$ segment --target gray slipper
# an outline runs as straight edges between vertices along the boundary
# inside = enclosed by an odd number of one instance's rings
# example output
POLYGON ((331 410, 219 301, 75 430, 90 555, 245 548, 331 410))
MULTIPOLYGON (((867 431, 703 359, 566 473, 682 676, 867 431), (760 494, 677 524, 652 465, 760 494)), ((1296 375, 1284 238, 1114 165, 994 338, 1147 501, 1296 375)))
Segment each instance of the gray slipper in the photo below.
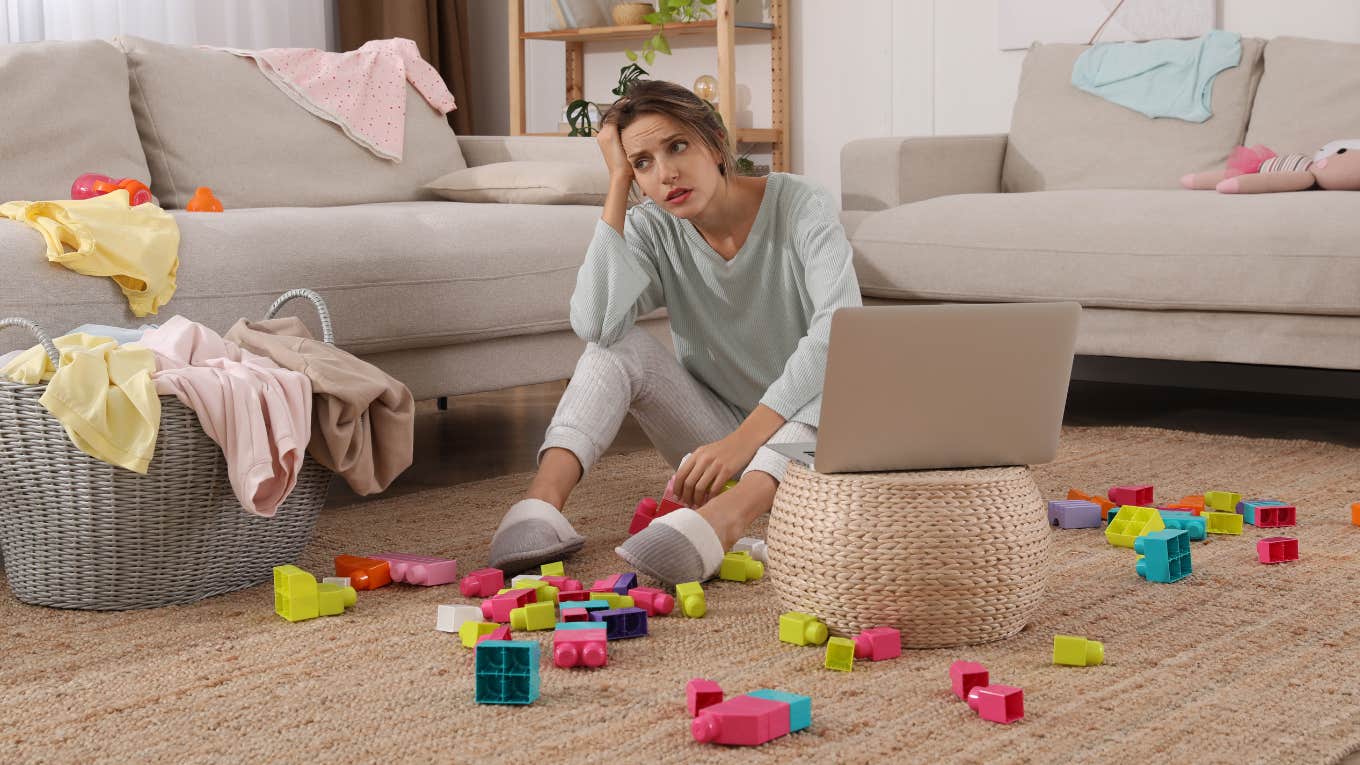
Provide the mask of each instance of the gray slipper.
POLYGON ((715 576, 722 562, 723 552, 721 542, 711 526, 697 512, 683 507, 656 520, 626 541, 614 551, 629 564, 644 574, 669 586, 692 581, 705 581, 715 576))
POLYGON ((582 549, 585 540, 556 509, 546 502, 535 499, 525 499, 513 506, 503 519, 492 539, 489 554, 489 565, 513 576, 539 565, 560 560, 582 549))

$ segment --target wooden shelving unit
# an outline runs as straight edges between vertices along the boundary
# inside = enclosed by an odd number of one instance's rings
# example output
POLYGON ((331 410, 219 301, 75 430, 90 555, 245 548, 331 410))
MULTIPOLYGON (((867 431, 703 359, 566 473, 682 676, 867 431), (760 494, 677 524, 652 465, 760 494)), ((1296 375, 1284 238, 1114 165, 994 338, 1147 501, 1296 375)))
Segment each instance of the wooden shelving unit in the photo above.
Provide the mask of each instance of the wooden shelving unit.
MULTIPOLYGON (((717 57, 718 109, 726 125, 734 125, 736 89, 735 54, 736 29, 743 28, 766 30, 771 36, 771 64, 770 69, 772 126, 768 128, 737 128, 732 131, 737 142, 771 144, 771 170, 787 171, 790 128, 787 75, 789 51, 788 47, 787 0, 771 0, 771 24, 736 24, 733 14, 733 0, 716 0, 714 20, 665 25, 661 27, 668 39, 684 36, 714 36, 717 57)), ((524 0, 507 0, 509 9, 510 127, 512 135, 526 135, 525 84, 525 43, 534 40, 563 41, 566 45, 566 102, 584 98, 584 46, 593 40, 645 40, 656 33, 657 27, 649 25, 594 27, 528 33, 524 29, 524 0)), ((556 132, 536 135, 562 135, 556 132)))

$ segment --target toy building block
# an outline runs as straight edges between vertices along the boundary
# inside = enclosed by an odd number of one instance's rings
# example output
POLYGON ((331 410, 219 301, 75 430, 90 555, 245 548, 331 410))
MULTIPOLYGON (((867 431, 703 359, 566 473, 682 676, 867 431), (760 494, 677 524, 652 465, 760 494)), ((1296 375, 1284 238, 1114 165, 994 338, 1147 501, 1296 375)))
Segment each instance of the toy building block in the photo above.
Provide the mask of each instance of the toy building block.
POLYGON ((1212 510, 1220 512, 1236 512, 1237 506, 1242 498, 1240 494, 1226 491, 1208 491, 1203 496, 1203 500, 1207 510, 1212 510))
POLYGON ((613 605, 610 601, 603 599, 593 599, 582 601, 572 601, 572 608, 578 608, 586 610, 588 613, 612 609, 613 605))
POLYGON ((1262 528, 1292 526, 1296 525, 1296 507, 1276 500, 1245 500, 1238 503, 1235 511, 1242 514, 1244 523, 1262 528))
POLYGON ((324 577, 321 581, 322 584, 334 584, 343 587, 348 587, 352 586, 349 577, 324 577))
POLYGON ((699 712, 706 708, 722 702, 724 698, 724 692, 716 682, 700 678, 696 678, 689 681, 686 686, 687 707, 692 718, 697 716, 699 712))
POLYGON ((1205 509, 1205 499, 1203 495, 1186 495, 1181 498, 1174 504, 1176 509, 1188 510, 1197 515, 1201 514, 1205 509))
POLYGON ((635 534, 645 528, 658 517, 657 512, 659 505, 657 499, 646 497, 638 502, 628 529, 628 535, 635 534))
POLYGON ((1206 538, 1207 522, 1204 518, 1193 515, 1187 511, 1178 511, 1158 509, 1164 523, 1168 529, 1181 530, 1186 531, 1192 541, 1199 541, 1206 538))
POLYGON ((675 606, 675 598, 661 589, 646 587, 634 587, 628 591, 627 595, 633 599, 636 607, 640 607, 647 611, 649 618, 668 615, 672 612, 675 606))
POLYGON ((853 641, 847 638, 837 637, 828 638, 824 662, 824 667, 839 671, 852 671, 855 655, 855 646, 853 641))
POLYGON ((401 553, 381 553, 370 557, 374 559, 387 561, 393 581, 422 586, 435 586, 448 584, 458 581, 456 560, 401 553))
POLYGON ((825 644, 829 636, 828 630, 825 624, 815 616, 800 612, 786 612, 779 617, 778 630, 779 641, 800 646, 825 644))
POLYGON ((583 589, 561 589, 558 593, 558 603, 591 600, 591 594, 583 589))
POLYGON ((358 590, 373 590, 391 583, 390 565, 385 561, 371 558, 348 555, 339 555, 334 560, 336 577, 350 577, 352 587, 358 590))
POLYGON ((689 582, 676 585, 676 597, 680 604, 682 612, 686 617, 697 618, 703 617, 707 612, 706 598, 701 586, 698 582, 689 582))
POLYGON ((627 595, 629 589, 637 587, 637 580, 636 573, 629 573, 617 574, 595 581, 589 589, 593 592, 611 592, 618 595, 627 595))
POLYGON ((1107 519, 1119 506, 1103 496, 1093 495, 1089 495, 1074 488, 1070 488, 1067 497, 1068 500, 1080 500, 1093 502, 1101 508, 1102 519, 1107 519))
POLYGON ((501 598, 511 598, 517 600, 517 606, 526 605, 540 600, 539 596, 540 588, 525 586, 506 588, 499 591, 492 597, 501 598))
POLYGON ((872 661, 879 661, 901 657, 901 635, 899 630, 889 627, 875 627, 866 629, 854 638, 855 654, 856 659, 868 659, 872 661))
POLYGON ((565 576, 564 562, 560 561, 545 563, 540 566, 540 574, 545 577, 552 576, 560 577, 565 576))
POLYGON ((533 592, 528 590, 512 590, 484 600, 481 604, 481 609, 484 619, 495 622, 509 622, 511 611, 529 604, 531 602, 536 602, 529 599, 527 593, 533 592))
POLYGON ((552 629, 556 623, 556 605, 550 601, 532 603, 519 608, 512 609, 510 613, 510 624, 513 629, 532 631, 552 629))
POLYGON ((560 618, 562 622, 589 622, 589 612, 583 608, 573 608, 562 608, 560 614, 560 618))
POLYGON ((539 656, 539 643, 532 641, 487 641, 477 647, 475 663, 475 699, 477 703, 496 704, 530 704, 538 698, 540 687, 539 656))
POLYGON ((495 594, 504 587, 504 572, 499 569, 491 568, 482 568, 471 572, 463 578, 460 584, 460 591, 464 597, 489 597, 495 594))
POLYGON ((619 595, 611 591, 591 591, 589 594, 591 601, 602 601, 608 604, 609 609, 628 608, 635 607, 635 603, 631 597, 624 595, 619 595))
POLYGON ((532 574, 521 574, 513 577, 509 586, 511 588, 536 587, 543 579, 542 575, 532 574))
POLYGON ((482 611, 478 606, 451 604, 449 605, 439 605, 437 609, 436 630, 445 632, 454 633, 458 632, 462 624, 469 621, 481 621, 483 617, 482 611))
POLYGON ((1243 531, 1243 516, 1233 512, 1213 512, 1207 511, 1201 515, 1206 521, 1208 534, 1224 534, 1241 535, 1243 531))
POLYGON ((1136 573, 1151 582, 1171 583, 1184 578, 1192 572, 1189 534, 1184 530, 1164 529, 1138 537, 1135 541, 1134 550, 1141 556, 1136 562, 1136 573))
POLYGON ((1197 517, 1201 515, 1203 511, 1203 507, 1199 505, 1177 502, 1160 505, 1157 508, 1162 511, 1183 513, 1192 516, 1197 517))
POLYGON ((644 609, 634 607, 592 612, 590 616, 591 620, 603 623, 607 631, 608 640, 626 639, 644 637, 648 634, 647 614, 644 609))
POLYGON ((1055 526, 1065 529, 1088 528, 1099 528, 1102 522, 1100 506, 1093 502, 1082 500, 1056 500, 1048 502, 1048 521, 1051 526, 1055 526))
POLYGON ((1120 508, 1105 530, 1106 539, 1113 545, 1132 548, 1137 537, 1150 532, 1165 529, 1165 524, 1156 508, 1128 505, 1120 508))
POLYGON ((790 709, 790 733, 795 733, 810 727, 811 721, 811 697, 772 689, 760 689, 751 692, 747 695, 788 704, 790 709))
POLYGON ((1352 503, 1350 507, 1351 513, 1351 521, 1353 525, 1360 526, 1360 502, 1352 503))
POLYGON ((354 605, 357 600, 357 595, 354 588, 347 586, 343 587, 337 584, 320 583, 317 590, 319 615, 324 616, 330 616, 342 614, 346 608, 354 605))
POLYGON ((272 571, 274 592, 275 610, 279 616, 291 622, 295 622, 315 618, 320 615, 317 591, 317 582, 314 576, 294 565, 275 566, 272 571))
POLYGON ((607 665, 608 659, 606 629, 597 628, 593 630, 562 630, 554 632, 552 645, 553 661, 556 666, 562 668, 582 667, 595 668, 607 665))
POLYGON ((951 664, 949 671, 953 693, 961 700, 966 700, 970 691, 974 688, 989 685, 989 673, 985 666, 977 662, 961 661, 956 661, 951 664))
POLYGON ((559 600, 563 591, 584 591, 584 587, 580 581, 563 576, 548 575, 544 575, 541 580, 551 586, 556 587, 559 591, 559 600))
POLYGON ((1154 487, 1151 485, 1132 485, 1130 486, 1116 486, 1109 489, 1107 496, 1112 503, 1119 505, 1149 506, 1153 501, 1154 487))
POLYGON ((732 698, 704 709, 691 721, 691 731, 695 741, 728 745, 757 746, 784 735, 790 733, 790 705, 780 701, 747 695, 732 698))
POLYGON ((585 621, 583 622, 559 622, 555 627, 555 631, 560 630, 564 631, 583 630, 598 630, 605 629, 600 623, 591 621, 585 621))
POLYGON ((1103 644, 1098 641, 1089 640, 1078 636, 1055 635, 1053 646, 1053 663, 1058 665, 1077 666, 1095 666, 1103 663, 1103 644))
POLYGON ((1269 537, 1261 539, 1257 543, 1258 558, 1262 564, 1272 564, 1299 560, 1298 539, 1283 537, 1269 537))
POLYGON ((977 712, 982 719, 1003 724, 1008 724, 1023 718, 1023 692, 1020 688, 1002 685, 990 685, 974 688, 968 693, 967 704, 977 712))
POLYGON ((493 632, 502 625, 494 622, 486 622, 468 621, 459 626, 459 634, 463 647, 472 648, 476 646, 478 638, 493 632))
POLYGON ((764 565, 758 561, 754 560, 748 552, 730 552, 725 554, 719 570, 718 577, 723 580, 741 582, 761 579, 764 574, 764 565))
POLYGON ((753 537, 743 537, 736 542, 732 549, 733 552, 746 552, 750 554, 752 558, 764 564, 768 564, 768 550, 766 542, 761 539, 753 537))
POLYGON ((479 636, 476 639, 474 650, 484 642, 490 640, 509 640, 513 639, 511 628, 507 625, 502 624, 488 634, 479 636))

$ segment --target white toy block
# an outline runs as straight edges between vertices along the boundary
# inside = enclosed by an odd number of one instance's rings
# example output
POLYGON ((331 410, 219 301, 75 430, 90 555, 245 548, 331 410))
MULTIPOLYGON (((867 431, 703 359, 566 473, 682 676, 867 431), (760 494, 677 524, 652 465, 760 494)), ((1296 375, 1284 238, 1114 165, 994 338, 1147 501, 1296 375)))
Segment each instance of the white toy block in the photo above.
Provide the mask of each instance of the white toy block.
POLYGON ((767 547, 765 541, 761 539, 752 537, 743 537, 732 547, 732 552, 747 552, 754 559, 763 563, 768 563, 767 556, 767 547))
POLYGON ((351 586, 349 577, 326 577, 322 579, 322 584, 335 584, 341 587, 349 587, 351 586))
POLYGON ((511 581, 510 589, 515 589, 520 587, 522 583, 532 580, 540 581, 544 578, 540 575, 522 574, 514 577, 511 581))
POLYGON ((475 606, 454 604, 452 605, 438 605, 437 610, 436 630, 445 632, 458 633, 462 624, 466 622, 478 622, 482 621, 483 614, 481 609, 475 606))

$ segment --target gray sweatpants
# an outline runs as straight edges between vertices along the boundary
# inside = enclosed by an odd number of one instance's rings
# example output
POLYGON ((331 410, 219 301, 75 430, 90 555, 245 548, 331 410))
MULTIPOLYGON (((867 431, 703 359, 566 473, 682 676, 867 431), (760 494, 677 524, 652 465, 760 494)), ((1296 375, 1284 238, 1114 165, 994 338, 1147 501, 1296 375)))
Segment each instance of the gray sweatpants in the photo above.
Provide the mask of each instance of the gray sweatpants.
MULTIPOLYGON (((571 380, 559 403, 538 455, 540 460, 546 448, 561 447, 574 453, 586 473, 615 439, 626 413, 631 413, 669 464, 677 468, 682 458, 699 446, 720 440, 733 432, 742 421, 741 414, 686 371, 672 353, 646 331, 635 326, 616 343, 606 348, 590 342, 579 360, 571 380)), ((760 469, 781 482, 789 459, 763 446, 741 474, 760 469)), ((817 430, 805 423, 787 421, 766 443, 814 442, 817 430)))

